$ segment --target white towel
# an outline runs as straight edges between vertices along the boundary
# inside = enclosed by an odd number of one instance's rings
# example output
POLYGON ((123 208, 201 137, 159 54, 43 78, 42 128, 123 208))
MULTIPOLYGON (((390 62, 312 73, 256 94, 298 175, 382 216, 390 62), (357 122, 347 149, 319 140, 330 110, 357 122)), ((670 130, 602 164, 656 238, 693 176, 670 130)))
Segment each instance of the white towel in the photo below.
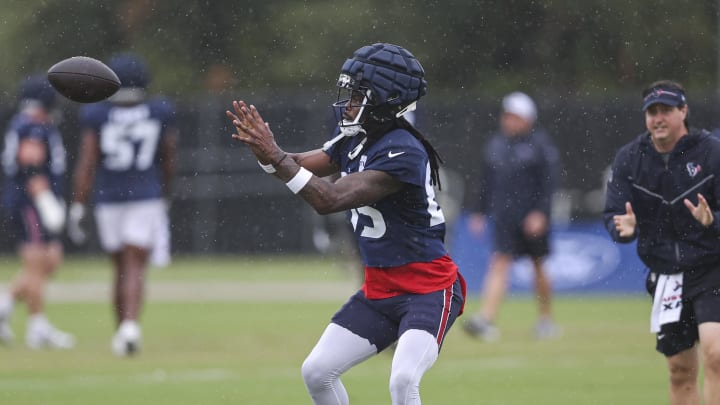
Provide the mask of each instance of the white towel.
POLYGON ((653 301, 650 324, 650 329, 651 333, 659 333, 661 325, 679 321, 682 308, 682 297, 683 273, 668 275, 659 275, 653 301))

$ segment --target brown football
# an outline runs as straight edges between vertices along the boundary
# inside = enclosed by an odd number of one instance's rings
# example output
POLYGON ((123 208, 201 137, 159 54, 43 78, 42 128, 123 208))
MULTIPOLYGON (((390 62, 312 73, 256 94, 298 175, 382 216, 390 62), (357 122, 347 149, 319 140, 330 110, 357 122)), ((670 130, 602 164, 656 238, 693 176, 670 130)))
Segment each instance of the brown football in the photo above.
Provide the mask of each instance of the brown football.
POLYGON ((47 75, 49 81, 58 92, 70 100, 82 103, 91 103, 103 100, 113 95, 120 88, 120 81, 115 72, 102 62, 94 58, 83 56, 76 56, 61 61, 49 68, 47 75))

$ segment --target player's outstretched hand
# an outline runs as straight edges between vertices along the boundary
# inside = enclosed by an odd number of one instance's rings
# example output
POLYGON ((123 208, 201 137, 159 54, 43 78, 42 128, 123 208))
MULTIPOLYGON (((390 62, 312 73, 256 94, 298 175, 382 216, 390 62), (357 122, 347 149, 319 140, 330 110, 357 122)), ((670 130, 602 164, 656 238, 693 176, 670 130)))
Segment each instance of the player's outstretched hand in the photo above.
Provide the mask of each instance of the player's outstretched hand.
POLYGON ((230 118, 237 131, 231 137, 249 146, 259 161, 264 164, 274 164, 278 162, 285 156, 285 152, 281 150, 274 140, 274 135, 270 129, 268 124, 263 120, 256 108, 252 105, 248 106, 244 101, 233 101, 233 111, 226 111, 226 115, 230 118))
POLYGON ((689 199, 684 199, 684 203, 691 213, 696 220, 706 227, 710 226, 713 221, 713 215, 708 203, 706 199, 702 195, 698 193, 697 195, 698 199, 698 204, 696 207, 689 199))
POLYGON ((631 237, 634 235, 636 224, 636 218, 631 205, 630 202, 626 202, 625 206, 626 210, 626 213, 621 215, 615 215, 613 218, 616 230, 618 231, 619 236, 624 238, 631 237))

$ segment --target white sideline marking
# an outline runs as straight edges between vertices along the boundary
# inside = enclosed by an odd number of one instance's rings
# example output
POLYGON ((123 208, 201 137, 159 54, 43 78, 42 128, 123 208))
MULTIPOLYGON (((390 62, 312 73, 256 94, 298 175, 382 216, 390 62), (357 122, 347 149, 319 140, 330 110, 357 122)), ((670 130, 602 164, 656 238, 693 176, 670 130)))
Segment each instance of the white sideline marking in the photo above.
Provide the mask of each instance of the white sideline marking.
POLYGON ((5 378, 0 381, 0 389, 5 390, 33 390, 31 391, 57 389, 58 386, 69 387, 83 387, 97 385, 116 385, 123 380, 129 383, 137 383, 146 384, 213 381, 227 381, 240 379, 240 374, 227 369, 201 369, 174 371, 168 372, 162 369, 157 369, 150 373, 144 373, 136 375, 75 375, 66 377, 32 378, 27 379, 5 378))
MULTIPOLYGON (((181 301, 185 302, 214 301, 255 301, 276 302, 299 301, 343 301, 356 292, 360 287, 353 281, 329 282, 252 282, 218 281, 152 282, 147 283, 146 300, 151 301, 181 301)), ((47 288, 47 299, 52 302, 106 302, 111 298, 110 282, 50 282, 47 288)), ((0 291, 7 290, 7 285, 0 283, 0 291)))
MULTIPOLYGON (((498 370, 529 369, 533 367, 534 360, 521 356, 501 356, 497 357, 482 357, 467 359, 446 361, 433 365, 433 369, 441 370, 442 372, 453 373, 464 373, 482 370, 498 370)), ((627 366, 635 367, 639 365, 647 364, 647 358, 640 355, 636 356, 623 356, 615 355, 606 357, 601 364, 595 366, 607 368, 629 367, 627 366)), ((564 358, 553 362, 553 367, 558 368, 575 369, 587 366, 587 361, 577 357, 575 358, 564 358)))

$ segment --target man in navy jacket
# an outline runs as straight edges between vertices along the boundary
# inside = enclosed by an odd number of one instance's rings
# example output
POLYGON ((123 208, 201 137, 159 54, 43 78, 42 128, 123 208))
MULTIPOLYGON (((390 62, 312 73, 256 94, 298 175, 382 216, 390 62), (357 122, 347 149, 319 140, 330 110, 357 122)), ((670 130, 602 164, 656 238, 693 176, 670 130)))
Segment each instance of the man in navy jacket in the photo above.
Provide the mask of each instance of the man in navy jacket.
POLYGON ((650 331, 656 333, 656 350, 666 356, 670 379, 670 403, 699 403, 698 372, 700 356, 704 367, 704 403, 720 404, 720 239, 720 211, 720 142, 706 131, 691 129, 688 124, 689 111, 683 87, 677 83, 665 80, 652 83, 643 93, 643 107, 647 130, 620 149, 615 158, 608 183, 604 219, 608 232, 616 242, 627 243, 637 239, 637 254, 649 269, 647 287, 653 298, 650 331))
POLYGON ((485 231, 487 217, 494 219, 493 253, 483 282, 481 307, 478 313, 470 317, 464 325, 465 331, 486 341, 496 340, 500 336, 495 321, 507 288, 511 265, 518 258, 526 256, 531 260, 535 277, 535 290, 538 302, 539 318, 535 326, 535 337, 542 339, 557 337, 561 333, 553 320, 551 308, 552 293, 551 284, 544 268, 544 261, 550 250, 550 220, 552 197, 557 186, 560 169, 560 157, 558 151, 549 135, 536 124, 537 110, 534 101, 525 93, 513 92, 503 98, 499 130, 494 133, 485 146, 481 182, 470 205, 469 227, 472 233, 479 236, 485 231))

